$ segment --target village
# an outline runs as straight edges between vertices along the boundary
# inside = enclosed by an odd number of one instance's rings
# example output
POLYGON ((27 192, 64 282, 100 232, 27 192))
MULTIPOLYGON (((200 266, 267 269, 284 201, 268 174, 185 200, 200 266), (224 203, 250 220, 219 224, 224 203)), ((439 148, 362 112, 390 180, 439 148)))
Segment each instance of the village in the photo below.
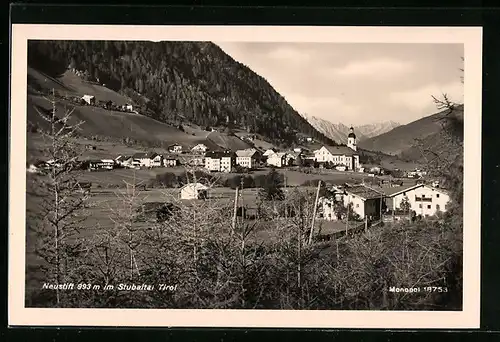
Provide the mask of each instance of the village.
MULTIPOLYGON (((25 232, 24 307, 99 308, 339 310, 461 310, 462 306, 463 182, 463 106, 423 86, 436 81, 416 63, 413 76, 430 76, 427 83, 403 86, 407 77, 384 83, 388 73, 382 72, 379 79, 370 79, 379 67, 362 68, 371 72, 354 75, 351 63, 364 56, 374 57, 375 43, 349 52, 346 46, 329 48, 326 44, 288 46, 310 56, 301 68, 292 62, 281 79, 295 91, 287 90, 270 73, 258 74, 245 56, 253 53, 270 66, 262 70, 277 70, 288 63, 281 50, 267 62, 268 53, 250 44, 234 56, 213 41, 146 42, 138 41, 30 40, 28 46, 27 91, 25 133, 26 160, 21 160, 27 179, 14 191, 25 192, 25 232), (102 284, 107 289, 94 294, 47 288, 44 284, 71 284, 102 284), (399 295, 387 289, 411 287, 419 283, 449 290, 442 293, 419 293, 419 297, 399 295), (174 291, 133 291, 132 284, 172 284, 174 291), (346 53, 342 60, 331 58, 333 53, 346 53)), ((420 43, 412 50, 404 44, 405 62, 421 51, 420 43)), ((380 45, 380 56, 402 57, 380 45)), ((451 48, 445 46, 431 55, 440 56, 451 48)), ((11 118, 20 120, 20 106, 11 118)), ((430 72, 442 66, 431 64, 430 72)))
MULTIPOLYGON (((273 148, 263 151, 253 148, 233 151, 227 150, 210 150, 206 145, 201 143, 189 148, 182 144, 174 144, 168 147, 169 154, 165 155, 154 152, 141 152, 130 155, 122 155, 107 159, 90 159, 82 161, 83 168, 88 172, 103 172, 119 169, 143 170, 148 169, 188 167, 214 174, 245 174, 257 170, 261 171, 278 170, 305 170, 310 169, 328 173, 364 175, 373 181, 345 182, 337 185, 327 181, 322 184, 328 190, 319 197, 320 184, 318 183, 315 206, 317 219, 330 223, 332 234, 345 230, 344 225, 350 229, 367 228, 373 224, 404 219, 412 220, 432 216, 445 211, 449 198, 447 191, 439 187, 439 181, 426 178, 426 172, 419 169, 406 171, 399 177, 391 176, 390 171, 378 166, 366 168, 360 163, 356 143, 356 136, 351 127, 346 146, 324 146, 312 152, 299 147, 289 151, 279 151, 273 148)), ((211 198, 211 193, 216 185, 209 185, 196 182, 183 185, 175 196, 182 200, 203 200, 211 198)), ((46 167, 57 162, 50 160, 45 162, 41 161, 28 167, 28 172, 41 174, 46 167)))

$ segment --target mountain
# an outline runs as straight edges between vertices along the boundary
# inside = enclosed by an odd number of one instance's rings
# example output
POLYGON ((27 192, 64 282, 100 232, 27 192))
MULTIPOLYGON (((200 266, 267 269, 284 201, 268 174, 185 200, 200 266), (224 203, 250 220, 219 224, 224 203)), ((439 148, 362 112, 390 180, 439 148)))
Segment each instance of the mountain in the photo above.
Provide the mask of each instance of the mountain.
MULTIPOLYGON (((327 120, 326 120, 312 116, 305 115, 310 124, 319 131, 331 139, 340 143, 347 143, 347 136, 349 132, 349 127, 341 123, 335 124, 327 120)), ((367 139, 387 132, 401 124, 391 121, 378 123, 362 125, 353 127, 356 134, 357 140, 358 143, 367 139)))
POLYGON ((463 155, 463 105, 459 105, 452 111, 447 110, 441 113, 437 118, 441 129, 437 132, 427 135, 411 147, 407 148, 399 153, 400 157, 406 160, 410 160, 422 162, 430 162, 434 160, 437 162, 436 157, 448 160, 453 159, 458 155, 463 155))
MULTIPOLYGON (((159 122, 175 125, 191 123, 204 127, 228 127, 232 129, 240 129, 259 134, 274 143, 294 144, 299 132, 324 143, 335 144, 335 142, 320 133, 290 106, 282 96, 263 78, 244 65, 236 61, 211 42, 173 42, 77 41, 28 41, 28 63, 29 67, 48 76, 54 80, 52 85, 65 94, 72 88, 65 85, 65 80, 69 81, 77 76, 87 83, 87 87, 80 89, 73 87, 75 95, 91 94, 95 87, 105 88, 119 95, 120 103, 123 98, 129 99, 139 113, 159 122), (74 74, 71 78, 68 73, 74 74)), ((27 80, 36 88, 36 78, 27 80)), ((109 98, 101 99, 96 96, 97 100, 103 101, 114 100, 109 98)))
POLYGON ((361 148, 372 151, 380 151, 389 154, 398 155, 410 149, 414 152, 414 146, 417 139, 421 140, 428 139, 429 141, 436 140, 441 131, 443 128, 442 124, 449 111, 447 109, 412 122, 408 124, 399 126, 383 134, 360 142, 358 145, 361 148), (434 139, 430 137, 435 136, 434 139))
POLYGON ((357 136, 359 133, 364 139, 357 139, 360 141, 380 135, 385 133, 401 125, 400 123, 392 121, 386 121, 384 122, 376 123, 372 124, 368 124, 354 127, 357 136))

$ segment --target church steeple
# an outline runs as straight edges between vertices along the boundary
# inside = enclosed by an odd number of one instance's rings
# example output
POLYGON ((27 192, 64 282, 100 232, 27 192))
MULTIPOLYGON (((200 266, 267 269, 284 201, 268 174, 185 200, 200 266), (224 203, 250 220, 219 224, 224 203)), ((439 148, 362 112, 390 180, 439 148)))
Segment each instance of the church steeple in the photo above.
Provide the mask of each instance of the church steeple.
POLYGON ((349 132, 350 131, 348 135, 348 141, 347 146, 355 151, 357 150, 356 141, 356 136, 354 133, 354 129, 351 125, 349 132))

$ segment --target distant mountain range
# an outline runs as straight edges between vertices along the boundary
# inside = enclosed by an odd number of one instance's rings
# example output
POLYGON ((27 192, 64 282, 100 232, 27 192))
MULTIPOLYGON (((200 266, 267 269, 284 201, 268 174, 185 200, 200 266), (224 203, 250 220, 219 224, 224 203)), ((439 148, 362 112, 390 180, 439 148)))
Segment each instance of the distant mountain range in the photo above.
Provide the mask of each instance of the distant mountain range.
MULTIPOLYGON (((346 143, 350 127, 342 123, 335 124, 329 121, 313 116, 306 115, 304 115, 312 126, 329 138, 340 143, 346 143)), ((385 133, 399 126, 399 123, 392 121, 386 121, 378 123, 355 126, 352 128, 354 128, 358 143, 368 139, 385 133)))
MULTIPOLYGON (((380 151, 388 154, 397 155, 404 155, 414 160, 419 158, 417 157, 422 154, 416 150, 415 145, 417 140, 421 141, 428 147, 432 147, 433 150, 443 144, 442 138, 443 120, 448 115, 448 109, 412 122, 408 124, 399 126, 387 132, 377 136, 362 141, 357 145, 361 148, 372 151, 380 151)), ((457 113, 461 116, 460 120, 463 120, 463 106, 458 106, 457 113)))

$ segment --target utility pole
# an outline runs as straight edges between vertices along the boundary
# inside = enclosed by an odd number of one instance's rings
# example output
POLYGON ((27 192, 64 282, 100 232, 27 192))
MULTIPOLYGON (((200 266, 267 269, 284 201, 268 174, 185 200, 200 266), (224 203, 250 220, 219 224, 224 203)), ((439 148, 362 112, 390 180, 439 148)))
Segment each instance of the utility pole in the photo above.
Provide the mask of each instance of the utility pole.
POLYGON ((245 211, 243 197, 243 196, 244 178, 242 177, 240 181, 241 190, 240 195, 241 199, 242 217, 242 222, 244 221, 245 211))
MULTIPOLYGON (((285 189, 284 193, 285 199, 285 214, 284 212, 285 219, 286 221, 288 214, 287 216, 288 211, 287 192, 287 169, 285 164, 284 177, 284 185, 285 189)), ((286 162, 286 157, 285 160, 286 162)))
POLYGON ((383 194, 381 191, 380 196, 380 220, 382 223, 382 206, 383 198, 383 194))
POLYGON ((238 192, 239 188, 237 187, 235 190, 234 208, 232 221, 232 225, 231 236, 234 232, 236 227, 237 209, 238 197, 238 192))
POLYGON ((349 204, 349 200, 347 203, 347 208, 346 223, 346 229, 345 233, 347 236, 348 232, 348 228, 349 216, 349 208, 350 210, 349 204))
POLYGON ((317 206, 321 184, 321 180, 318 181, 318 186, 315 200, 313 213, 312 218, 311 228, 308 243, 311 244, 312 242, 312 240, 314 228, 315 219, 317 210, 317 206))

